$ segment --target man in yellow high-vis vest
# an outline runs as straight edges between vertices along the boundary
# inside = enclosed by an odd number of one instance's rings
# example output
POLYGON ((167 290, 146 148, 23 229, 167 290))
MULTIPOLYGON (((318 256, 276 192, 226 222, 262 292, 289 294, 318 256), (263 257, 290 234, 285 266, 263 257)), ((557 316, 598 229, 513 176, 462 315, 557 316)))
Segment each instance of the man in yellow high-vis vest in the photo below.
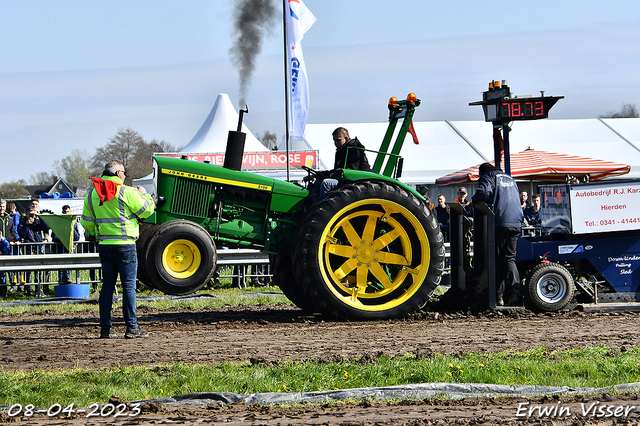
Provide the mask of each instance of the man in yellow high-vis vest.
POLYGON ((125 171, 123 164, 117 161, 111 161, 106 164, 101 178, 92 178, 94 187, 85 198, 81 224, 96 239, 102 267, 103 281, 99 298, 100 320, 100 338, 116 338, 115 332, 112 328, 111 317, 112 304, 118 273, 122 286, 123 300, 122 305, 123 315, 126 325, 125 338, 147 337, 149 335, 140 329, 137 323, 136 308, 136 289, 137 267, 136 241, 139 235, 138 219, 149 217, 155 209, 153 200, 141 186, 135 188, 124 185, 125 171))

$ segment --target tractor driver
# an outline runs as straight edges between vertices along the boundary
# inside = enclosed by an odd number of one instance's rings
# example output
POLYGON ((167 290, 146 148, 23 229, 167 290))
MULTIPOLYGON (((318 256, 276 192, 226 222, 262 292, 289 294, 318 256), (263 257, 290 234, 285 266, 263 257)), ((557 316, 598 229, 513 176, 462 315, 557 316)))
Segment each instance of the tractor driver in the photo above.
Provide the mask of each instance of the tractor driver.
POLYGON ((364 150, 365 148, 356 137, 352 139, 350 138, 348 130, 342 126, 333 131, 332 135, 336 151, 334 165, 334 169, 342 168, 365 171, 372 171, 364 150))
MULTIPOLYGON (((338 127, 333 131, 332 136, 336 150, 334 164, 334 169, 351 169, 371 172, 372 171, 365 153, 365 147, 356 137, 351 140, 348 130, 343 127, 338 127)), ((319 199, 327 192, 335 188, 338 183, 337 179, 329 178, 321 179, 317 179, 313 189, 313 194, 314 198, 319 199)))

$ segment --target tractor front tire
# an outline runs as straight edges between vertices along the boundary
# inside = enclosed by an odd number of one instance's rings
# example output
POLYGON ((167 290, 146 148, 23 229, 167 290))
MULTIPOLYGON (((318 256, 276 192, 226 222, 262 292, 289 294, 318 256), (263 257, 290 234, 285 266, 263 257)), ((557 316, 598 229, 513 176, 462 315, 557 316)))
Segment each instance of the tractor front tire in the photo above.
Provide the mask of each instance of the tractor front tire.
POLYGON ((146 274, 145 266, 145 262, 141 261, 146 250, 148 241, 151 234, 155 226, 151 224, 145 223, 141 223, 139 230, 139 237, 136 243, 136 248, 138 261, 137 278, 140 282, 150 287, 155 288, 153 284, 146 274))
POLYGON ((386 182, 368 181, 347 184, 329 193, 304 215, 296 232, 293 254, 295 274, 307 302, 313 304, 316 311, 340 320, 376 320, 402 317, 424 306, 439 284, 444 264, 444 245, 437 221, 424 202, 401 187, 386 182))
POLYGON ((217 262, 216 247, 209 233, 199 225, 185 220, 174 220, 155 226, 148 237, 145 250, 142 254, 143 270, 151 286, 158 289, 166 294, 175 295, 181 295, 193 293, 205 286, 209 282, 215 271, 217 262))

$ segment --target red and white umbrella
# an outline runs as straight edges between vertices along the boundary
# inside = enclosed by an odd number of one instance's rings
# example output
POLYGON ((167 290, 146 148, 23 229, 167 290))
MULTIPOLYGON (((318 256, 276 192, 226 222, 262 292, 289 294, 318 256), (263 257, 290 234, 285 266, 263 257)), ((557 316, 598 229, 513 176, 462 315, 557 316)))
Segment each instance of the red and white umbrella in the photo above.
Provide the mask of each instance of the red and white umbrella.
MULTIPOLYGON (((582 157, 528 149, 510 156, 511 170, 511 176, 516 179, 532 179, 550 181, 565 181, 567 175, 571 175, 581 179, 584 175, 588 175, 591 181, 629 173, 630 169, 629 165, 582 157)), ((461 184, 479 180, 478 165, 446 175, 436 180, 436 185, 461 184)))

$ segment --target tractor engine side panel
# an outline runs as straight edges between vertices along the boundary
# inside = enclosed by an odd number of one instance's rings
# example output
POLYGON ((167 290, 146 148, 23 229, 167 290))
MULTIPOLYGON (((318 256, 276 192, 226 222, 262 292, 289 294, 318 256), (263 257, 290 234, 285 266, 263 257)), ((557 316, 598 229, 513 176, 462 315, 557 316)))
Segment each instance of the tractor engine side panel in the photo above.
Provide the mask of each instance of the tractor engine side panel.
POLYGON ((272 193, 253 189, 231 186, 217 187, 214 197, 210 214, 213 220, 213 233, 215 238, 225 241, 227 245, 237 244, 239 246, 264 245, 267 211, 272 193))

